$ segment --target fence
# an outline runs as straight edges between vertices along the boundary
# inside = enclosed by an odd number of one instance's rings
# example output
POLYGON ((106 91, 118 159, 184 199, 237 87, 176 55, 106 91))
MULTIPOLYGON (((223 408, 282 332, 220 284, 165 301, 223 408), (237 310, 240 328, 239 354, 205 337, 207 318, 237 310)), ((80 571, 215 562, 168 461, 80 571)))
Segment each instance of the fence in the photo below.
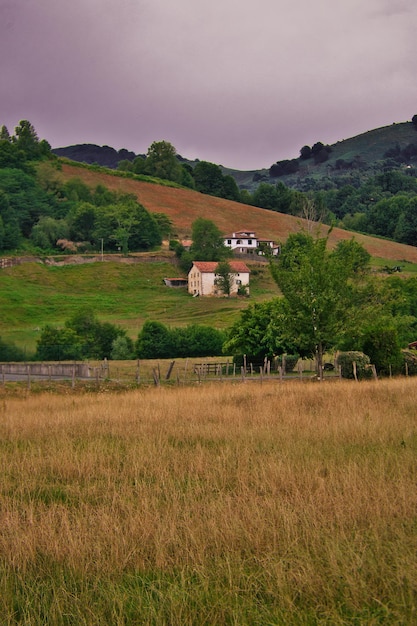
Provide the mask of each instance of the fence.
MULTIPOLYGON (((106 383, 128 386, 174 384, 183 385, 196 383, 229 381, 242 382, 275 380, 279 382, 288 381, 336 380, 341 378, 341 367, 324 368, 320 377, 311 367, 315 362, 300 360, 294 370, 289 372, 280 366, 274 368, 269 360, 261 366, 250 363, 240 367, 230 361, 194 361, 187 359, 177 361, 104 361, 94 365, 85 362, 77 363, 0 363, 0 383, 5 384, 11 382, 26 382, 29 389, 33 381, 69 381, 74 388, 77 382, 100 385, 106 383)), ((377 373, 374 366, 369 366, 372 370, 372 376, 377 380, 377 373)), ((357 380, 355 362, 353 368, 353 378, 357 380)))
POLYGON ((85 363, 4 363, 0 365, 0 377, 3 385, 7 382, 16 382, 27 381, 29 388, 32 380, 70 380, 75 384, 76 379, 89 379, 95 375, 97 379, 97 368, 92 368, 85 363))

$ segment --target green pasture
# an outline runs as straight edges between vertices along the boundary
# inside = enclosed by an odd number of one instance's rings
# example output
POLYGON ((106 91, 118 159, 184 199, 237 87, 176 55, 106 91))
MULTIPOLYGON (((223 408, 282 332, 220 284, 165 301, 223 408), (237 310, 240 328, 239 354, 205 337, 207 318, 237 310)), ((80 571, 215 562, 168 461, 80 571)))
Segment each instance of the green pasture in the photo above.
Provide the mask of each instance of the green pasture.
POLYGON ((278 292, 267 265, 260 264, 253 268, 251 276, 251 296, 247 298, 192 298, 184 288, 175 289, 164 286, 163 278, 182 275, 172 262, 154 261, 128 264, 117 262, 93 262, 73 265, 49 266, 38 263, 27 263, 0 271, 0 337, 6 341, 11 341, 29 353, 34 350, 40 330, 47 324, 61 326, 80 308, 86 306, 92 307, 98 319, 120 325, 135 340, 145 320, 159 321, 170 326, 185 326, 189 324, 205 324, 221 329, 229 327, 249 303, 264 300, 276 296, 278 292))

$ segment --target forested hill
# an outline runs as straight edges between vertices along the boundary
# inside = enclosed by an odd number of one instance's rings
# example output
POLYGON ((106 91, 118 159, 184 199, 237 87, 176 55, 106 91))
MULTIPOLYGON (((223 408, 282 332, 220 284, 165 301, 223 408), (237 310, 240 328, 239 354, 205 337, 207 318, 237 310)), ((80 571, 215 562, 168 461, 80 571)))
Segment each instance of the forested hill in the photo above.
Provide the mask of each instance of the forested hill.
MULTIPOLYGON (((417 168, 417 125, 410 122, 403 122, 375 129, 347 139, 343 139, 329 146, 318 141, 311 146, 300 146, 300 155, 296 158, 290 158, 272 163, 270 168, 248 171, 221 167, 224 173, 232 176, 240 188, 252 191, 262 182, 273 182, 281 181, 286 185, 304 191, 321 188, 329 185, 329 181, 363 182, 365 178, 390 169, 417 168)), ((111 147, 92 144, 78 144, 70 146, 52 149, 55 154, 72 160, 89 164, 96 164, 115 169, 121 161, 132 161, 137 157, 144 157, 126 149, 116 150, 111 147)), ((179 162, 192 164, 196 162, 178 155, 179 162)))
MULTIPOLYGON (((76 179, 92 188, 98 185, 107 187, 110 191, 118 190, 122 186, 125 193, 134 195, 143 206, 154 215, 162 212, 168 216, 174 226, 177 236, 186 238, 190 236, 193 221, 200 217, 209 217, 223 233, 244 228, 253 229, 259 237, 272 238, 278 241, 285 241, 290 233, 294 233, 307 226, 306 222, 298 217, 267 210, 200 193, 194 190, 169 187, 117 176, 68 163, 64 163, 58 177, 64 183, 76 179)), ((331 244, 354 237, 367 249, 372 256, 397 261, 417 262, 417 247, 402 244, 333 227, 330 236, 331 244)))

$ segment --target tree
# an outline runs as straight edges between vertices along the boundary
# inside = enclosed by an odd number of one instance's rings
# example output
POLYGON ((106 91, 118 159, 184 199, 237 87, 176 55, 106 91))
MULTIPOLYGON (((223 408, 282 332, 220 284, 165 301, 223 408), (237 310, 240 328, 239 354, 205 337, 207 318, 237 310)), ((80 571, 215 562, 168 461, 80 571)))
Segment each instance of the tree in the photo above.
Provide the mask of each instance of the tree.
POLYGON ((2 125, 0 129, 0 141, 4 141, 11 142, 11 138, 8 130, 6 126, 4 125, 2 125))
POLYGON ((103 240, 105 246, 114 250, 121 248, 124 254, 130 251, 146 250, 160 244, 162 240, 157 222, 154 218, 142 205, 137 202, 135 197, 127 196, 122 196, 113 204, 96 208, 95 226, 93 236, 95 241, 103 240))
MULTIPOLYGON (((84 358, 107 359, 112 358, 112 354, 115 340, 120 337, 126 337, 126 331, 108 322, 101 323, 96 317, 93 310, 89 307, 82 307, 66 322, 65 326, 76 334, 82 347, 82 355, 84 358)), ((129 339, 127 339, 128 346, 133 347, 129 339)))
POLYGON ((167 327, 162 323, 154 321, 146 321, 144 324, 135 344, 136 356, 141 359, 164 358, 169 358, 173 356, 173 344, 172 335, 167 327))
POLYGON ((218 263, 216 270, 216 275, 214 283, 222 292, 225 296, 230 296, 234 278, 230 265, 227 261, 222 261, 218 263))
POLYGON ((196 190, 206 194, 221 197, 223 189, 223 175, 220 166, 206 161, 200 161, 195 166, 193 172, 193 178, 194 176, 196 190))
POLYGON ((285 353, 293 354, 297 352, 294 339, 286 331, 286 311, 282 297, 251 305, 241 313, 240 317, 232 326, 228 332, 228 336, 223 348, 225 353, 235 356, 246 354, 250 360, 263 361, 265 357, 272 359, 273 356, 285 353))
POLYGON ((112 341, 111 359, 116 360, 128 360, 132 359, 134 354, 133 343, 131 339, 125 336, 118 336, 112 341))
POLYGON ((28 159, 38 159, 50 155, 51 151, 50 145, 44 140, 40 141, 33 125, 27 120, 21 120, 19 124, 15 129, 15 135, 12 140, 20 150, 24 152, 28 159))
POLYGON ((44 249, 52 248, 55 247, 56 243, 59 239, 68 239, 69 234, 69 230, 67 222, 61 219, 59 220, 46 216, 40 218, 37 224, 33 228, 30 238, 34 245, 44 249))
POLYGON ((299 350, 308 352, 316 357, 317 371, 321 377, 322 372, 323 356, 325 351, 337 345, 338 340, 352 328, 358 315, 358 294, 355 290, 355 285, 363 276, 366 268, 365 257, 363 262, 358 262, 358 253, 357 246, 343 247, 338 246, 334 252, 327 249, 328 238, 314 238, 306 233, 298 233, 290 236, 283 247, 279 260, 270 264, 273 276, 283 295, 283 302, 286 333, 292 338, 299 350))
POLYGON ((39 338, 37 342, 37 347, 35 359, 42 361, 67 360, 78 360, 82 358, 82 343, 75 330, 68 328, 58 329, 47 324, 42 330, 39 338))
POLYGON ((70 235, 74 241, 81 241, 93 243, 95 238, 96 219, 98 210, 92 203, 83 201, 84 202, 78 202, 73 210, 71 210, 68 216, 68 220, 70 228, 70 235))
POLYGON ((310 158, 311 158, 312 152, 312 150, 310 146, 308 145, 304 145, 300 150, 300 157, 302 160, 306 160, 310 158))
POLYGON ((19 362, 26 360, 26 356, 25 352, 14 344, 4 341, 0 338, 0 362, 21 361, 19 362))
POLYGON ((233 255, 231 249, 224 245, 224 239, 218 227, 210 220, 200 217, 195 220, 192 225, 192 236, 191 255, 193 260, 206 261, 221 261, 233 255))
POLYGON ((158 142, 153 142, 149 148, 147 154, 145 166, 145 172, 150 175, 163 179, 167 179, 176 182, 181 182, 182 172, 181 167, 176 156, 176 151, 173 145, 166 141, 160 141, 158 142))
POLYGON ((363 338, 363 352, 369 356, 371 362, 380 374, 398 374, 401 370, 403 362, 397 330, 389 320, 381 320, 367 328, 363 338))

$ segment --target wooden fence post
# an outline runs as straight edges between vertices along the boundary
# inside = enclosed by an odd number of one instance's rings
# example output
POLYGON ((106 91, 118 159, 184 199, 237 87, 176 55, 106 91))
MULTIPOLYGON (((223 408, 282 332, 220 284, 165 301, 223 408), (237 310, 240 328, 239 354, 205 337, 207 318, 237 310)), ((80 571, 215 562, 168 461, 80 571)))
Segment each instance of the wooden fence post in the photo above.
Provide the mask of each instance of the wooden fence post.
POLYGON ((170 363, 166 376, 166 380, 169 380, 170 377, 175 363, 175 360, 174 360, 170 363))
POLYGON ((152 373, 153 371, 153 377, 155 386, 159 386, 160 382, 160 379, 158 375, 158 370, 157 368, 153 368, 152 373))

